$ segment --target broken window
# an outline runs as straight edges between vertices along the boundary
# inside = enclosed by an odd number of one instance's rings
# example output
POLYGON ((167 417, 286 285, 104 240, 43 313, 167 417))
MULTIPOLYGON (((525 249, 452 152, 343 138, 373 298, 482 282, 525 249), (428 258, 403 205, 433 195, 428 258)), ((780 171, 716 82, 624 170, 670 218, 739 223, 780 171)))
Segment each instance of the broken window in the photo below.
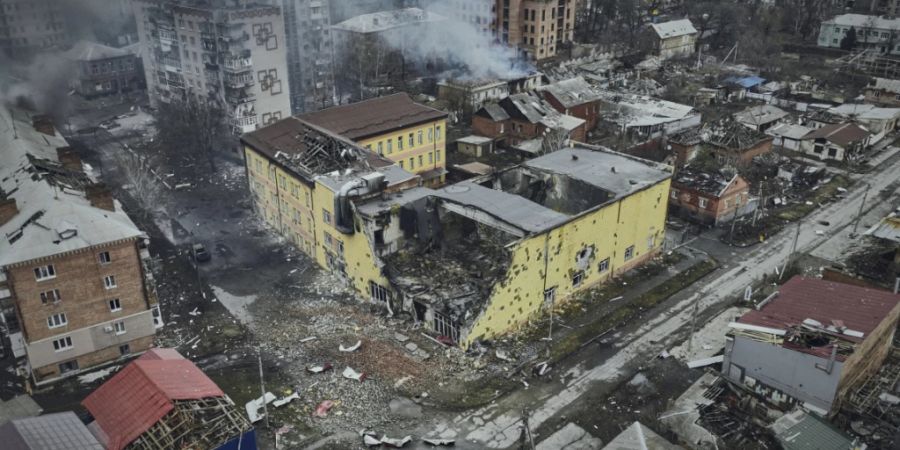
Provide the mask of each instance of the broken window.
POLYGON ((678 194, 678 190, 674 189, 672 189, 670 193, 671 198, 677 200, 678 194))
POLYGON ((545 306, 550 307, 555 303, 556 295, 556 286, 544 290, 544 302, 545 306))
POLYGON ((626 248, 624 256, 624 260, 626 261, 631 260, 634 256, 634 245, 633 245, 626 248))
POLYGON ((647 248, 649 249, 653 249, 655 246, 655 238, 656 238, 655 234, 652 234, 648 236, 647 243, 647 248))
POLYGON ((699 198, 699 207, 702 208, 706 208, 708 204, 708 200, 705 198, 699 198))
POLYGON ((610 260, 611 259, 607 257, 599 263, 598 269, 600 273, 604 272, 608 270, 609 270, 610 260))
POLYGON ((131 353, 130 346, 129 344, 124 344, 119 346, 120 355, 125 356, 125 355, 129 355, 131 353))
POLYGON ((577 287, 581 285, 583 283, 584 277, 584 271, 577 271, 573 274, 572 279, 572 283, 573 287, 577 287))
POLYGON ((122 309, 120 299, 116 298, 117 299, 112 299, 108 301, 109 308, 111 312, 116 312, 121 310, 122 309))
POLYGON ((63 374, 69 372, 78 370, 79 368, 77 360, 73 360, 59 364, 59 368, 60 374, 63 374))
POLYGON ((382 286, 372 281, 369 282, 370 294, 370 299, 375 301, 386 302, 390 299, 390 294, 388 290, 382 286))
POLYGON ((323 221, 327 224, 331 225, 332 223, 332 217, 331 213, 327 210, 323 209, 323 221))
POLYGON ((43 304, 54 303, 58 303, 61 299, 60 293, 59 289, 52 289, 54 290, 45 291, 40 293, 40 297, 43 304))
POLYGON ((109 275, 104 277, 104 285, 106 289, 112 289, 117 287, 117 285, 116 280, 114 275, 109 275))
POLYGON ((110 252, 107 251, 99 253, 99 260, 100 264, 107 264, 111 262, 111 258, 109 253, 110 252))
POLYGON ((458 342, 459 334, 459 327, 452 322, 447 316, 436 311, 433 311, 433 329, 441 336, 445 336, 451 338, 454 343, 458 342))

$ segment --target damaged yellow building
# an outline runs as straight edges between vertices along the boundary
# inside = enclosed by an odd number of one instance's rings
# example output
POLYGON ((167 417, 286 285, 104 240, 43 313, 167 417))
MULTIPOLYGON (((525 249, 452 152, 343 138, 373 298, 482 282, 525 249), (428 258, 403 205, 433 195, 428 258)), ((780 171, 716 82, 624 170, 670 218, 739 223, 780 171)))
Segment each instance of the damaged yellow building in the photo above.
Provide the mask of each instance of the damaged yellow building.
POLYGON ((480 339, 489 339, 513 330, 573 293, 643 263, 662 250, 671 168, 597 147, 578 146, 547 154, 506 170, 437 189, 423 187, 421 178, 352 142, 298 118, 290 118, 243 136, 249 183, 257 213, 321 265, 345 277, 357 291, 394 312, 405 311, 437 333, 465 347, 480 339))

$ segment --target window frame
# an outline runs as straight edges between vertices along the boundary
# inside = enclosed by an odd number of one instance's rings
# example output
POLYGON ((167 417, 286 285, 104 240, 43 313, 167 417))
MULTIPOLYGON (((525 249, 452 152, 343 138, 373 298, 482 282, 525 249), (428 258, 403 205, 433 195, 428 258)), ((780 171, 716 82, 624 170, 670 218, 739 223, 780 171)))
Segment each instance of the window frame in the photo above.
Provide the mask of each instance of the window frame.
POLYGON ((39 266, 34 268, 33 271, 35 275, 35 280, 39 282, 56 278, 57 275, 53 264, 46 264, 48 265, 39 266))
POLYGON ((107 306, 109 307, 109 311, 112 313, 122 311, 121 301, 120 298, 115 298, 107 300, 107 306))
POLYGON ((108 290, 114 289, 118 287, 117 284, 116 277, 113 273, 113 275, 108 275, 104 276, 103 280, 105 289, 108 290))
POLYGON ((55 313, 50 315, 47 320, 48 329, 54 329, 64 327, 68 324, 66 315, 63 311, 59 313, 55 313))
POLYGON ((106 265, 111 263, 111 256, 109 252, 110 251, 105 251, 98 253, 98 259, 100 264, 102 265, 106 265))
POLYGON ((628 247, 625 250, 623 257, 624 257, 624 261, 628 261, 634 258, 635 254, 635 247, 636 246, 632 245, 628 247))
POLYGON ((55 352, 62 352, 70 350, 75 347, 74 346, 71 336, 62 336, 52 341, 52 345, 55 352))

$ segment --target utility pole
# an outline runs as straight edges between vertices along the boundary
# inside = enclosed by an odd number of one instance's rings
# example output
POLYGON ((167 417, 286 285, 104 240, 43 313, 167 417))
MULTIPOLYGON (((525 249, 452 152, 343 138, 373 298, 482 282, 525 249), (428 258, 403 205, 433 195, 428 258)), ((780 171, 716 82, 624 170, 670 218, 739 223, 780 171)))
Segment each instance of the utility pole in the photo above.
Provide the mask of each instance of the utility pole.
POLYGON ((264 410, 265 424, 266 429, 270 428, 269 422, 269 418, 267 409, 266 394, 265 385, 264 387, 263 369, 261 355, 261 348, 258 348, 258 356, 259 372, 261 395, 264 410))
POLYGON ((790 253, 789 252, 788 258, 779 276, 779 280, 781 280, 787 268, 791 263, 795 255, 798 244, 802 221, 798 221, 796 231, 790 253))
POLYGON ((850 235, 851 238, 855 238, 857 236, 857 232, 858 226, 862 216, 865 203, 867 199, 867 196, 871 187, 870 183, 866 183, 866 190, 864 191, 864 195, 861 203, 859 209, 857 216, 854 222, 853 230, 850 235))

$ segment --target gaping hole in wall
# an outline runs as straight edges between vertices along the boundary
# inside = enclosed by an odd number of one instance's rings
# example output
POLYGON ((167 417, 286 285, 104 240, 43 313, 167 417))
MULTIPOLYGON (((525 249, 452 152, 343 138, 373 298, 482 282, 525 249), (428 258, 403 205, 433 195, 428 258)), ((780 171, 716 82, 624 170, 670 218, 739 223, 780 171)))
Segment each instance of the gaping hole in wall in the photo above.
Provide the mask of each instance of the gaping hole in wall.
POLYGON ((498 174, 493 178, 482 183, 483 185, 517 195, 560 213, 568 215, 576 215, 591 208, 604 203, 613 197, 611 193, 587 183, 569 176, 540 171, 524 167, 517 167, 498 174))

